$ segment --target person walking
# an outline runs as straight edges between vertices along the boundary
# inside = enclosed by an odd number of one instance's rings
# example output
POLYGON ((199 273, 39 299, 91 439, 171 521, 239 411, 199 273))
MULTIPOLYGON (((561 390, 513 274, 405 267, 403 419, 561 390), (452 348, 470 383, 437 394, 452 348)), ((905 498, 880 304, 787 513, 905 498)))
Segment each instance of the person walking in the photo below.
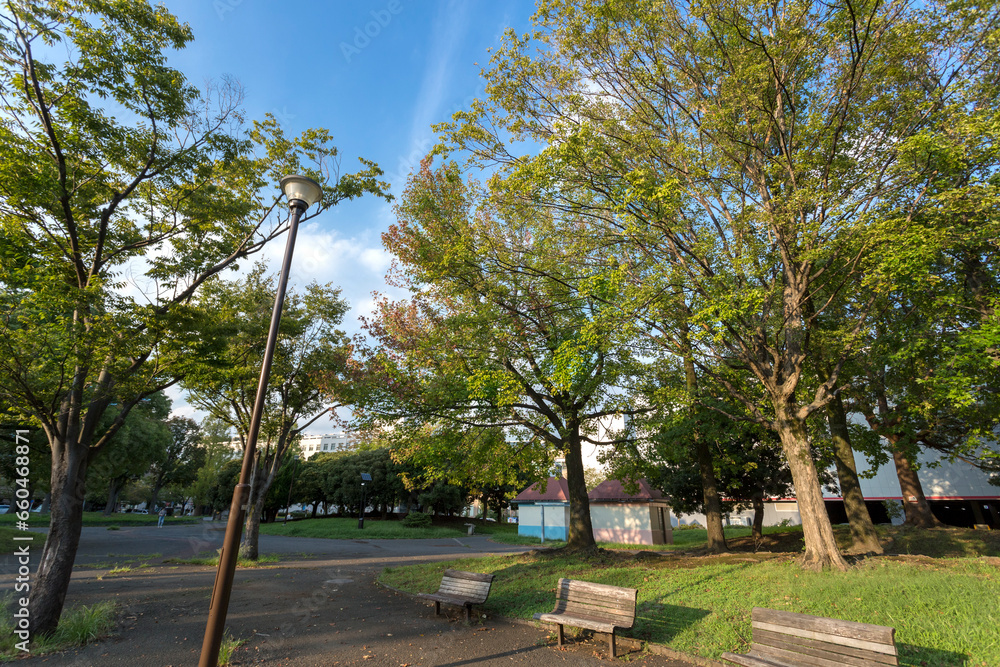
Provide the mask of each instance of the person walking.
POLYGON ((158 522, 158 527, 162 527, 166 516, 166 508, 162 507, 157 515, 159 515, 158 522))

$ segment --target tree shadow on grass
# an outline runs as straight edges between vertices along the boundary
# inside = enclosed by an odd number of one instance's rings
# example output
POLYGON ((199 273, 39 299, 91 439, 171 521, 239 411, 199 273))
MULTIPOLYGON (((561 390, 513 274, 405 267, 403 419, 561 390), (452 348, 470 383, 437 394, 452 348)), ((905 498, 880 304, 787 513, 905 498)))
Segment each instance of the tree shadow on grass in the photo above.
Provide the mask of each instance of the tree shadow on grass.
POLYGON ((967 654, 898 642, 896 644, 901 665, 907 667, 970 667, 970 656, 967 654))
POLYGON ((635 624, 631 630, 623 632, 623 635, 660 644, 666 644, 679 634, 698 623, 711 613, 709 610, 691 607, 687 607, 652 601, 648 601, 637 605, 635 624))

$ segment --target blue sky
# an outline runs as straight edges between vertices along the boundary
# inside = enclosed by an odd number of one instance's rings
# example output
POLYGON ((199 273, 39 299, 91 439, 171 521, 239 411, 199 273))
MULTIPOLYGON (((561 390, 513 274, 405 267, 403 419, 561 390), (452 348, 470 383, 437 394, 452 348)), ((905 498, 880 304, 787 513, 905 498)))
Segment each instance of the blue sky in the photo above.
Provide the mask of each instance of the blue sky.
MULTIPOLYGON (((341 170, 347 172, 357 170, 359 155, 379 163, 398 197, 408 174, 436 141, 430 125, 447 119, 484 93, 480 70, 489 63, 488 49, 498 47, 505 28, 528 31, 534 3, 523 0, 481 2, 397 0, 358 1, 168 0, 163 4, 192 29, 195 39, 187 48, 173 55, 170 61, 196 85, 227 75, 239 79, 246 91, 245 110, 251 120, 272 112, 291 134, 313 127, 324 127, 331 131, 341 155, 341 170)), ((297 242, 291 281, 301 284, 313 280, 340 284, 352 308, 344 327, 350 334, 358 331, 357 318, 370 312, 373 291, 386 291, 384 276, 392 258, 382 249, 380 235, 393 221, 392 205, 370 197, 341 205, 303 226, 297 242)), ((265 258, 277 273, 284 241, 265 251, 265 258)), ((185 405, 180 392, 173 392, 176 413, 200 417, 185 405)), ((308 431, 316 433, 331 430, 323 419, 308 431)))

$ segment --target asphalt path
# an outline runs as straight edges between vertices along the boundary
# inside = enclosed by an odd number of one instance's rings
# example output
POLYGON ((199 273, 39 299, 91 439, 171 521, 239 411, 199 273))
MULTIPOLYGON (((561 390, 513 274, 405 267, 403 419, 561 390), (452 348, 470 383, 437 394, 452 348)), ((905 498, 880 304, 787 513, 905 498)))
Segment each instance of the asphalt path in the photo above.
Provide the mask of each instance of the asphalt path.
MULTIPOLYGON (((226 623, 232 635, 246 641, 234 657, 233 665, 280 665, 308 667, 351 665, 404 667, 484 665, 608 665, 603 637, 580 637, 558 650, 549 627, 479 614, 471 625, 465 623, 461 609, 442 605, 443 616, 436 617, 427 602, 377 584, 378 573, 386 567, 498 553, 519 553, 529 548, 490 542, 487 536, 414 540, 336 540, 260 535, 260 552, 283 555, 279 566, 237 571, 226 623)), ((61 654, 25 658, 25 665, 136 667, 196 665, 198 660, 216 568, 173 564, 163 561, 212 552, 221 545, 225 526, 220 522, 197 525, 124 527, 119 530, 85 527, 66 603, 71 606, 113 600, 118 608, 119 624, 111 638, 61 654), (118 563, 130 563, 134 569, 113 576, 107 571, 118 563)), ((689 667, 693 664, 657 653, 641 652, 625 638, 618 643, 632 663, 656 667, 689 667)), ((11 591, 16 573, 16 557, 6 557, 0 569, 0 591, 11 591)), ((30 550, 41 551, 42 534, 30 550)))
MULTIPOLYGON (((377 540, 364 539, 364 529, 358 529, 358 538, 347 540, 277 536, 261 534, 259 538, 260 553, 291 557, 297 561, 376 560, 390 565, 429 558, 442 559, 489 553, 520 553, 530 548, 491 542, 486 535, 465 536, 460 538, 377 540)), ((122 527, 114 530, 103 527, 83 527, 76 559, 77 567, 130 559, 161 561, 168 559, 184 559, 212 554, 222 546, 226 523, 205 521, 200 524, 122 527)), ((12 576, 18 571, 18 558, 13 555, 0 556, 0 582, 7 576, 12 576)), ((32 571, 37 565, 37 558, 44 543, 44 529, 36 529, 31 532, 37 537, 29 546, 32 571)))

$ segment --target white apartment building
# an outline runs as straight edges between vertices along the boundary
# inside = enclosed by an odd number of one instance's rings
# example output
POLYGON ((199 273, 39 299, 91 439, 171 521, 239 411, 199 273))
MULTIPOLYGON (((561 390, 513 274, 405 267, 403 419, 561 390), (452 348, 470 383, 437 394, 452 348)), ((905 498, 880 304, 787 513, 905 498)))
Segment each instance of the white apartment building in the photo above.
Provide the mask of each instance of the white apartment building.
MULTIPOLYGON (((300 436, 298 442, 303 458, 307 460, 318 453, 349 451, 356 449, 359 440, 356 434, 348 432, 337 432, 325 434, 310 434, 300 436)), ((240 438, 230 439, 230 446, 242 455, 243 447, 240 438)), ((265 443, 259 442, 258 449, 265 443)))
POLYGON ((349 432, 337 432, 319 435, 302 435, 299 440, 299 446, 305 459, 309 459, 317 453, 350 451, 356 449, 359 442, 357 435, 349 432))

